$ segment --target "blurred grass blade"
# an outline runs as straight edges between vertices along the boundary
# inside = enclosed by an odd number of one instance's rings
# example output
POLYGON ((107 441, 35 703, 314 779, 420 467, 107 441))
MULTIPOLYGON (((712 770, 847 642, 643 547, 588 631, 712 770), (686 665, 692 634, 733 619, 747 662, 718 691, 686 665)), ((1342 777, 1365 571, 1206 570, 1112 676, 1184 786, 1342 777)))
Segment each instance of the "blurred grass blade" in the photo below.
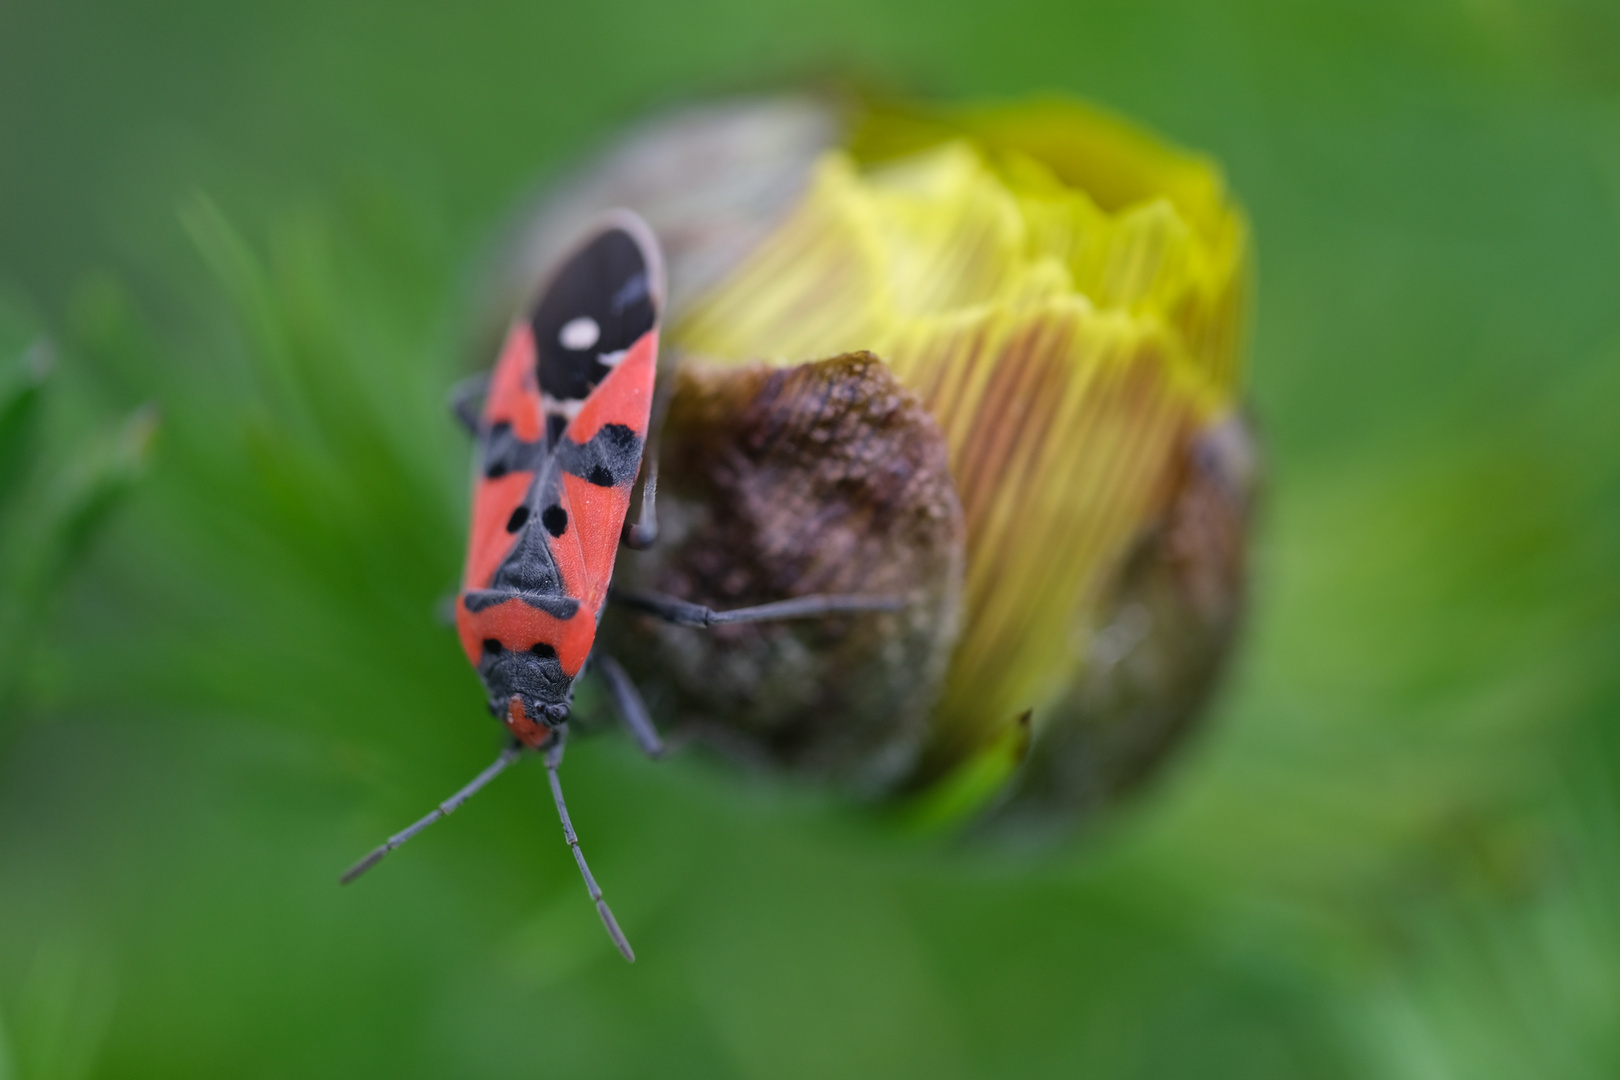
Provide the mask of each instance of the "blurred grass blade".
POLYGON ((95 442, 51 481, 56 491, 47 491, 27 526, 13 531, 23 542, 0 587, 0 702, 8 699, 25 644, 36 636, 36 625, 54 591, 82 558, 110 515, 145 469, 158 423, 157 409, 148 404, 132 412, 115 432, 95 442))
POLYGON ((24 352, 15 371, 9 373, 0 389, 0 516, 20 497, 37 446, 44 386, 54 364, 54 350, 48 341, 40 339, 24 352))
POLYGON ((56 586, 83 554, 92 539, 144 469, 159 422, 156 408, 148 403, 130 414, 112 437, 93 447, 68 469, 66 487, 41 533, 35 556, 19 584, 25 594, 43 595, 56 586))

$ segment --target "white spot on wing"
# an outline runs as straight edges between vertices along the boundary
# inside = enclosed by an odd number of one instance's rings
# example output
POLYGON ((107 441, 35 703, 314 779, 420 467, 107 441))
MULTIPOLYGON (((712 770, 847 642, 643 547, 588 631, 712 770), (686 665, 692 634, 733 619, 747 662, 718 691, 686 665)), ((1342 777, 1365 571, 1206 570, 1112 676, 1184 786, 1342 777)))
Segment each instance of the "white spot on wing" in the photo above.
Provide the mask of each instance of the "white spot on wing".
POLYGON ((618 350, 613 352, 600 354, 597 358, 600 363, 610 368, 615 367, 624 359, 627 354, 628 350, 618 350))
POLYGON ((587 349, 596 344, 600 337, 600 328, 595 320, 587 316, 579 316, 562 325, 558 336, 560 344, 565 348, 577 351, 587 349))
POLYGON ((569 420, 573 419, 583 406, 584 399, 572 399, 566 400, 558 399, 542 394, 542 404, 544 413, 549 416, 561 416, 569 420))

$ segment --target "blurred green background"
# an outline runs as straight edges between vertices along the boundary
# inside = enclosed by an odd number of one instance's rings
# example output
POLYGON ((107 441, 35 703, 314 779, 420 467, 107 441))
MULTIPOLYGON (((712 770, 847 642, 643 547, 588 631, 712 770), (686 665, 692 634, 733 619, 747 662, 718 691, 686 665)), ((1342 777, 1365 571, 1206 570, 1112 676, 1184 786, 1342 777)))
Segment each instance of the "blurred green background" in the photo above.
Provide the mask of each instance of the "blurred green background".
POLYGON ((0 356, 8 401, 41 401, 41 453, 0 505, 0 1078, 413 1076, 1576 1078, 1620 1075, 1620 57, 1620 6, 1588 0, 1287 0, 961 4, 858 0, 593 4, 0 0, 0 356), (1250 385, 1271 461, 1249 636, 1210 724, 1150 791, 1080 843, 1046 858, 935 849, 817 795, 683 759, 652 766, 615 735, 575 745, 566 774, 587 852, 641 958, 625 966, 596 923, 531 762, 350 891, 337 872, 487 763, 496 742, 472 673, 431 611, 458 573, 467 450, 441 405, 460 364, 479 263, 518 197, 625 121, 658 104, 827 72, 856 72, 950 97, 1005 97, 1058 88, 1104 102, 1220 159, 1254 218, 1260 259, 1250 385), (144 401, 163 414, 141 478, 141 425, 119 426, 144 401), (41 384, 21 357, 42 332, 58 357, 41 384))

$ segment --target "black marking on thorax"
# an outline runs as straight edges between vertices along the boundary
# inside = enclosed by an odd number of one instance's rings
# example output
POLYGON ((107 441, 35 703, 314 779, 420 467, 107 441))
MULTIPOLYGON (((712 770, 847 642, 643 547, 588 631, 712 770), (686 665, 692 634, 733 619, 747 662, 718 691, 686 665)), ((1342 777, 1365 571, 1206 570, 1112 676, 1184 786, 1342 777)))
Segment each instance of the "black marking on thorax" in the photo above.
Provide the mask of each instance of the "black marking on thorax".
POLYGON ((632 482, 639 467, 644 442, 628 426, 606 424, 584 445, 563 437, 553 455, 538 443, 522 442, 505 423, 493 426, 485 442, 485 475, 493 477, 517 470, 536 473, 532 483, 505 523, 507 531, 517 536, 516 542, 498 567, 487 589, 469 592, 464 600, 469 611, 475 613, 515 595, 531 605, 561 618, 571 617, 578 603, 567 596, 549 541, 564 534, 570 521, 559 500, 560 469, 600 487, 613 487, 632 482))
POLYGON ((528 606, 562 620, 567 620, 577 613, 580 603, 577 599, 558 593, 549 594, 514 592, 508 589, 469 590, 463 596, 463 603, 470 613, 475 614, 515 598, 528 606))
POLYGON ((558 477, 547 458, 518 508, 507 522, 509 530, 517 532, 517 541, 500 565, 490 583, 490 590, 524 594, 526 603, 530 597, 566 597, 564 586, 544 529, 535 527, 534 506, 555 504, 558 477))

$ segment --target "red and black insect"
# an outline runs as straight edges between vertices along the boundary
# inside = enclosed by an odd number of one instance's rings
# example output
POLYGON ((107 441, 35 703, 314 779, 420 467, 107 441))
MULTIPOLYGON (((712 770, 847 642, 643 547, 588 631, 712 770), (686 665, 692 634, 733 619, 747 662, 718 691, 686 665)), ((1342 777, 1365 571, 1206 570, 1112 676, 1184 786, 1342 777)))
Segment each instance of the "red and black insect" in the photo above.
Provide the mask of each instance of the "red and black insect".
POLYGON ((641 748, 653 757, 664 749, 638 692, 616 661, 594 649, 598 620, 610 598, 669 621, 695 627, 856 611, 893 610, 894 601, 876 596, 807 596, 723 613, 662 595, 609 593, 620 538, 638 547, 652 542, 655 526, 656 461, 649 456, 640 523, 625 523, 649 438, 664 288, 661 255, 649 227, 629 211, 606 214, 553 273, 525 318, 513 323, 492 374, 458 392, 454 410, 478 441, 470 545, 454 616, 462 647, 484 683, 490 711, 506 726, 512 741, 495 762, 428 815, 371 852, 342 877, 345 884, 470 797, 529 749, 543 752, 564 834, 608 932, 627 961, 635 957, 586 864, 568 815, 558 778, 575 680, 588 668, 603 677, 617 710, 641 748))

